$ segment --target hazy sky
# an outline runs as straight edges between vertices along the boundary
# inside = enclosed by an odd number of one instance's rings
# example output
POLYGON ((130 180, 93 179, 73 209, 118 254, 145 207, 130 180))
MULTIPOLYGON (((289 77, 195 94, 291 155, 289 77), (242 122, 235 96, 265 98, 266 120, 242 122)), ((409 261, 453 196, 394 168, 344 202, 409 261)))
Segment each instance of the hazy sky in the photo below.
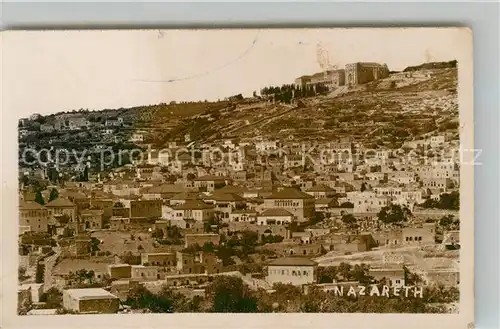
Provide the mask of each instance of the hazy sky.
POLYGON ((457 29, 335 29, 271 30, 190 30, 79 31, 11 32, 3 33, 2 56, 3 109, 21 118, 37 112, 44 114, 83 108, 94 110, 152 104, 164 102, 188 100, 214 100, 240 93, 249 95, 265 86, 292 83, 296 77, 321 71, 321 64, 337 65, 341 69, 347 63, 361 61, 387 63, 390 70, 400 70, 410 65, 417 65, 427 61, 446 61, 455 59, 462 36, 457 29))

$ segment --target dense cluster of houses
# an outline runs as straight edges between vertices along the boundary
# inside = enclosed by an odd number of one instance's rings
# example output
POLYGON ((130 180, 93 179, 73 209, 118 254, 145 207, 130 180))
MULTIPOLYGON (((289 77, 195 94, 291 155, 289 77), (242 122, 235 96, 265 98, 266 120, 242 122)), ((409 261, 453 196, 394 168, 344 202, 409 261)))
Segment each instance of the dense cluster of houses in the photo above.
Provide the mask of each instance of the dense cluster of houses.
MULTIPOLYGON (((456 143, 445 135, 437 135, 421 142, 429 149, 441 154, 440 158, 426 159, 424 153, 414 152, 411 159, 388 149, 368 150, 354 140, 344 139, 329 143, 309 142, 305 144, 296 142, 258 139, 228 140, 216 143, 169 143, 167 150, 151 150, 142 160, 107 172, 91 173, 88 182, 65 182, 64 186, 51 186, 43 169, 33 169, 29 174, 49 186, 42 193, 44 200, 49 200, 51 188, 58 189, 58 197, 42 205, 36 201, 35 193, 21 185, 19 229, 20 234, 47 234, 57 241, 56 251, 59 262, 69 259, 84 259, 92 256, 92 234, 96 232, 132 232, 139 227, 164 234, 174 227, 179 229, 182 242, 179 246, 162 246, 156 251, 137 250, 138 261, 126 263, 117 255, 99 263, 84 265, 95 272, 95 280, 112 279, 110 292, 100 288, 74 289, 73 270, 49 269, 44 270, 52 276, 45 284, 45 289, 55 286, 64 290, 64 308, 79 312, 115 312, 133 284, 160 284, 197 291, 218 275, 239 275, 249 286, 270 289, 275 282, 302 285, 317 284, 317 262, 313 260, 327 253, 353 254, 398 246, 431 246, 436 244, 436 222, 443 213, 418 207, 428 199, 438 200, 444 194, 459 190, 459 161, 443 151, 456 143), (224 266, 214 252, 209 250, 185 250, 195 246, 211 245, 216 248, 223 243, 221 238, 248 232, 255 232, 260 242, 272 237, 276 239, 259 245, 257 252, 274 255, 274 260, 267 260, 264 273, 256 276, 242 274, 224 266), (392 205, 399 205, 413 213, 412 220, 401 227, 390 227, 379 223, 378 212, 392 205), (358 225, 350 228, 342 222, 345 215, 353 215, 358 225), (218 151, 225 161, 215 161, 211 155, 218 151), (178 149, 189 150, 179 156, 178 149), (196 151, 201 156, 192 157, 196 151), (218 227, 213 232, 210 225, 218 227)), ((373 278, 387 278, 392 285, 404 285, 403 267, 399 264, 370 269, 373 278)), ((429 284, 435 283, 458 284, 457 271, 435 270, 424 272, 429 284)), ((22 263, 29 267, 36 263, 37 257, 43 259, 44 252, 36 248, 20 248, 22 263)), ((444 232, 443 243, 459 244, 457 231, 444 232)), ((131 135, 134 142, 141 143, 144 139, 140 131, 131 135)), ((63 127, 87 123, 71 120, 63 127)), ((408 148, 418 150, 422 147, 417 143, 408 148)), ((458 211, 450 212, 458 218, 458 211)))

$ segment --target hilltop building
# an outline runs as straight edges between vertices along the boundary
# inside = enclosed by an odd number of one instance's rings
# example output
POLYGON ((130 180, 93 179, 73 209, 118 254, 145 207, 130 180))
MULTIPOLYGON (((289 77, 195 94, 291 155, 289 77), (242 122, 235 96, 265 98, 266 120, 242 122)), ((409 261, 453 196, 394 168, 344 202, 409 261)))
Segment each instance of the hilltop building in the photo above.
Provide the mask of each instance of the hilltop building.
POLYGON ((386 64, 373 63, 369 62, 359 62, 355 63, 347 64, 345 70, 346 84, 350 86, 354 86, 360 84, 364 84, 372 81, 381 79, 385 78, 389 76, 389 70, 386 64))

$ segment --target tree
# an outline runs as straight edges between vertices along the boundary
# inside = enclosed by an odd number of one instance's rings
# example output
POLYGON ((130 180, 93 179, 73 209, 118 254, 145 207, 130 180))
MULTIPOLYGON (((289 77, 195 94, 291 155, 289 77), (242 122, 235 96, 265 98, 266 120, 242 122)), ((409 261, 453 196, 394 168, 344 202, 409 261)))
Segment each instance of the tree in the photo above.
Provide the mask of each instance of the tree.
POLYGON ((337 267, 333 266, 328 266, 324 267, 318 267, 318 275, 319 283, 331 283, 335 281, 333 280, 337 280, 337 276, 338 272, 337 267))
POLYGON ((57 289, 57 288, 53 287, 48 290, 48 291, 44 293, 40 296, 40 300, 41 302, 45 302, 44 308, 47 309, 61 309, 62 307, 62 292, 57 289))
POLYGON ((392 204, 392 205, 384 207, 381 210, 377 215, 380 221, 386 224, 394 224, 403 222, 407 222, 409 216, 411 216, 411 213, 407 207, 401 207, 400 205, 392 204))
POLYGON ((207 298, 210 302, 211 306, 211 312, 224 313, 252 313, 257 312, 257 300, 251 293, 250 289, 243 282, 241 278, 229 276, 220 276, 215 278, 214 282, 207 288, 207 298))
POLYGON ((410 286, 412 285, 416 285, 422 282, 423 281, 422 279, 418 274, 411 272, 410 271, 406 266, 403 266, 405 280, 405 284, 410 286))
POLYGON ((343 279, 347 281, 350 280, 351 276, 351 270, 352 268, 350 264, 349 263, 341 262, 338 267, 338 271, 339 273, 343 278, 343 279))
POLYGON ((363 182, 361 185, 360 191, 363 192, 366 190, 366 183, 363 182))
POLYGON ((443 216, 439 221, 439 225, 445 228, 449 227, 454 221, 454 216, 452 215, 445 215, 447 216, 443 216))
POLYGON ((91 251, 94 252, 95 252, 100 250, 99 246, 100 242, 100 240, 94 237, 91 237, 91 251))
POLYGON ((156 295, 152 293, 142 285, 139 285, 131 290, 127 299, 124 303, 130 306, 134 309, 147 309, 154 313, 172 313, 173 311, 174 302, 164 290, 161 295, 156 295))
POLYGON ((178 226, 174 225, 175 226, 168 227, 167 230, 167 236, 168 240, 172 242, 172 244, 180 244, 181 234, 181 232, 178 226))
POLYGON ((165 238, 164 237, 164 233, 162 229, 158 228, 156 228, 155 231, 153 231, 151 235, 152 235, 152 238, 161 239, 165 238))
POLYGON ((52 188, 51 193, 50 191, 49 202, 50 202, 57 199, 59 195, 58 191, 56 190, 58 189, 52 188))
POLYGON ((317 212, 316 212, 314 216, 311 219, 309 224, 312 225, 314 225, 324 220, 325 216, 323 213, 317 212))
POLYGON ((27 268, 19 266, 21 267, 18 267, 18 280, 21 281, 25 280, 27 278, 26 275, 26 269, 27 268))
POLYGON ((342 220, 344 224, 348 227, 352 228, 356 226, 356 222, 357 222, 356 218, 351 214, 345 214, 342 216, 342 220))
POLYGON ((365 264, 355 264, 353 268, 351 274, 351 275, 354 279, 362 284, 367 284, 371 282, 372 278, 369 274, 369 267, 365 264))
POLYGON ((37 264, 35 278, 35 282, 38 283, 43 283, 44 279, 44 271, 45 269, 43 263, 39 262, 37 264))
POLYGON ((38 191, 37 191, 35 195, 35 200, 33 200, 41 205, 44 205, 45 202, 42 195, 40 190, 38 191))

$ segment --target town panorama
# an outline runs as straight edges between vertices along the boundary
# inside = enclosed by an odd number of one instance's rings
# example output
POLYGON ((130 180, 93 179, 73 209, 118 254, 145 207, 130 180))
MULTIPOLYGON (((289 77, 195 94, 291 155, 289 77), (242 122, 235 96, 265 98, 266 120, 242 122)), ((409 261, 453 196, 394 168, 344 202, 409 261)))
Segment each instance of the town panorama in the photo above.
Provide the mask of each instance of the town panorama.
POLYGON ((235 95, 216 102, 171 102, 155 105, 95 111, 80 109, 45 116, 34 114, 19 121, 19 266, 18 313, 22 315, 50 314, 224 312, 456 313, 459 300, 459 212, 460 160, 456 61, 425 63, 396 72, 383 63, 358 63, 299 77, 282 86, 263 86, 250 97, 235 95))

